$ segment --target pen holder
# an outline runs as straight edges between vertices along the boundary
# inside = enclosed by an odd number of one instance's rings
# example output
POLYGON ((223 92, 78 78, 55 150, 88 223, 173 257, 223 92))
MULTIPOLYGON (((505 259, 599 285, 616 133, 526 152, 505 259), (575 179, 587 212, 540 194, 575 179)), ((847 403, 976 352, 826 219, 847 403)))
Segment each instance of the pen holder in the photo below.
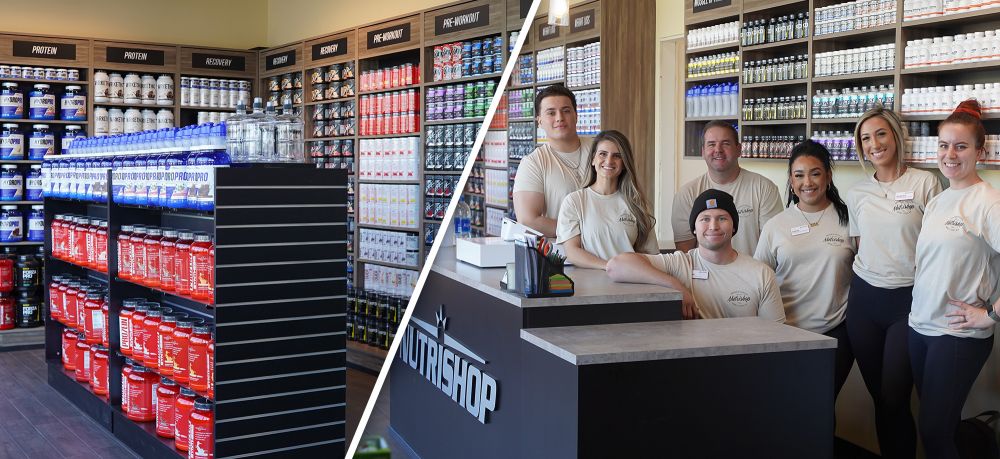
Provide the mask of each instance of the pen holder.
POLYGON ((570 296, 574 294, 574 281, 564 273, 564 267, 555 265, 535 248, 530 246, 525 242, 519 240, 515 242, 514 282, 515 292, 529 298, 570 296))

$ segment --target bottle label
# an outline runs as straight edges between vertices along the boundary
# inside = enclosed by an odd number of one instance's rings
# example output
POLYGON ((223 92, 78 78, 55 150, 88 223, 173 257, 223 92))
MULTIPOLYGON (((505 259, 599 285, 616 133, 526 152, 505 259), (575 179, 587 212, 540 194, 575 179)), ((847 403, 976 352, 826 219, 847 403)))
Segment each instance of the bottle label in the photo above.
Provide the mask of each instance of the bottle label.
POLYGON ((0 95, 0 118, 21 118, 23 115, 23 96, 19 93, 0 95))
POLYGON ((44 217, 31 217, 28 221, 28 240, 35 241, 44 241, 44 217))
POLYGON ((23 134, 5 134, 0 137, 0 158, 7 159, 24 159, 24 138, 23 134))
POLYGON ((32 136, 29 141, 29 159, 41 159, 47 155, 52 155, 54 152, 54 136, 50 135, 46 135, 42 136, 32 136))
POLYGON ((17 175, 13 177, 8 177, 0 179, 0 199, 4 200, 13 201, 20 200, 23 195, 22 192, 22 188, 23 180, 21 176, 17 175))
POLYGON ((85 96, 81 95, 72 95, 74 96, 63 97, 61 101, 60 115, 60 119, 74 121, 82 121, 86 119, 87 111, 87 105, 85 96))
POLYGON ((46 94, 39 96, 31 96, 29 99, 29 119, 53 119, 55 116, 55 96, 50 94, 46 94))
MULTIPOLYGON (((120 348, 123 350, 130 350, 131 348, 132 337, 131 334, 131 321, 127 318, 129 317, 121 316, 119 318, 120 342, 120 348)), ((125 388, 124 384, 122 387, 125 388)))

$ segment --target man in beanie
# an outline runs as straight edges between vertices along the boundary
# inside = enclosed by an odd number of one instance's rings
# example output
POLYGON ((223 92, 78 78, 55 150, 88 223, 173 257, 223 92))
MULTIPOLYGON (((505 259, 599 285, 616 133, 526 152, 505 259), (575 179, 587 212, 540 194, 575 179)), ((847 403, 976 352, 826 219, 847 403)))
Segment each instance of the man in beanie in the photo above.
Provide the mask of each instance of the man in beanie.
POLYGON ((698 246, 686 252, 678 251, 670 254, 650 255, 624 252, 609 261, 607 270, 610 277, 617 282, 631 282, 661 285, 683 292, 682 311, 684 319, 703 318, 722 318, 756 316, 783 323, 785 314, 775 273, 770 267, 756 260, 750 255, 737 252, 732 245, 733 238, 740 226, 740 216, 732 196, 723 191, 710 189, 703 192, 694 199, 688 222, 690 231, 696 236, 698 246))
POLYGON ((753 256, 764 223, 783 210, 778 189, 771 181, 761 175, 741 168, 738 161, 741 151, 737 133, 734 127, 726 122, 717 120, 708 123, 703 130, 702 156, 708 167, 707 173, 683 185, 674 196, 671 221, 676 249, 685 252, 696 246, 696 236, 689 230, 686 219, 698 195, 705 190, 713 188, 727 192, 734 197, 737 210, 744 224, 743 229, 733 240, 733 246, 739 253, 753 256))

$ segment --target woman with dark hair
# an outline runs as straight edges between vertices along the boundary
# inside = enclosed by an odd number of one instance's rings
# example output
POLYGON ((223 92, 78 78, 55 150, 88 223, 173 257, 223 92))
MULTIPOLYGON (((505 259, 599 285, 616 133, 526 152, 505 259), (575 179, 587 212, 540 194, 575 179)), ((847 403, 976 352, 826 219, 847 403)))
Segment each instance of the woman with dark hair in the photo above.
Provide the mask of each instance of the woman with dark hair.
POLYGON ((955 440, 963 406, 971 388, 992 350, 994 329, 1000 318, 996 312, 998 291, 1000 251, 1000 192, 980 177, 975 166, 985 157, 985 130, 981 121, 981 107, 976 100, 965 100, 938 127, 938 166, 951 186, 929 202, 924 215, 922 228, 916 246, 916 272, 911 311, 909 315, 909 349, 914 378, 920 398, 919 429, 928 458, 960 458, 955 440))
POLYGON ((853 365, 854 359, 845 323, 848 294, 852 275, 852 264, 858 248, 848 234, 848 209, 833 182, 833 173, 830 152, 822 145, 810 140, 794 146, 789 160, 788 207, 765 224, 754 257, 775 270, 784 306, 787 324, 838 339, 835 366, 835 395, 839 393, 853 365))
POLYGON ((941 191, 941 184, 933 173, 906 166, 906 138, 902 122, 894 112, 879 106, 864 113, 855 129, 855 145, 866 176, 847 190, 845 198, 850 212, 850 235, 857 238, 858 252, 855 258, 847 308, 847 326, 852 348, 860 371, 875 407, 875 423, 882 458, 914 459, 916 452, 916 430, 910 406, 913 387, 913 378, 909 357, 907 316, 910 310, 915 270, 915 249, 926 204, 941 191))
POLYGON ((557 229, 557 242, 565 245, 567 259, 576 266, 606 270, 607 261, 619 253, 632 252, 659 254, 658 243, 653 229, 655 221, 649 209, 648 202, 637 183, 634 156, 629 140, 621 132, 614 130, 605 130, 596 135, 588 156, 589 169, 584 187, 566 196, 560 207, 557 229))

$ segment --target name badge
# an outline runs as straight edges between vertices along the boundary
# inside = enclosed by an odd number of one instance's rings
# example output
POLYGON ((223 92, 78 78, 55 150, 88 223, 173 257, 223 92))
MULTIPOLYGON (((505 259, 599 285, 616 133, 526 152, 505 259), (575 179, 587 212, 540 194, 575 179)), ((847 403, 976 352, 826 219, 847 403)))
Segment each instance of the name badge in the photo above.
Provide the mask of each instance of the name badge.
POLYGON ((802 226, 798 226, 791 228, 791 232, 792 236, 795 236, 808 233, 810 232, 810 229, 808 225, 800 225, 802 226))
POLYGON ((695 279, 707 280, 709 278, 709 274, 707 270, 703 270, 695 269, 692 272, 692 278, 695 279))
POLYGON ((907 191, 905 192, 897 192, 895 195, 895 201, 912 200, 914 197, 914 192, 912 191, 907 191))

